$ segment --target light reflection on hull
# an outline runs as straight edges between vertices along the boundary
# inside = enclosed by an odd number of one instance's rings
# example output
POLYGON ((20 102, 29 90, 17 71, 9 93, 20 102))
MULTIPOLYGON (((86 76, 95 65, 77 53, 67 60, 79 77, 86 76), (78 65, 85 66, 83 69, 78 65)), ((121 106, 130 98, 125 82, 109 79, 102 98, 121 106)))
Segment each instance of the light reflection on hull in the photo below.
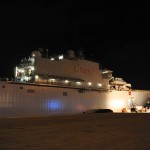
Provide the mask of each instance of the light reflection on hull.
POLYGON ((65 113, 82 113, 89 109, 111 109, 115 112, 121 112, 122 108, 127 107, 129 107, 128 99, 132 97, 134 97, 134 99, 137 105, 144 105, 149 98, 150 96, 150 91, 132 91, 132 95, 129 95, 128 91, 109 91, 105 92, 95 91, 90 90, 82 93, 77 89, 62 88, 56 87, 35 86, 31 85, 9 84, 11 83, 0 82, 0 86, 4 85, 5 83, 5 88, 1 88, 0 91, 0 116, 7 116, 24 115, 28 116, 33 115, 44 115, 58 113, 62 114, 65 113))

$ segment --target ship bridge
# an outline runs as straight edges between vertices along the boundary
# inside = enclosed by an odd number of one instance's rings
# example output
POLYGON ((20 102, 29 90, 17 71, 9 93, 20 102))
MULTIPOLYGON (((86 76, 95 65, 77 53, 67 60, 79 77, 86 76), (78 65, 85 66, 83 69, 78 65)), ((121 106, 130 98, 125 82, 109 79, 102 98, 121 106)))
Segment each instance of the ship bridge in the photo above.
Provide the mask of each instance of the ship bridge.
POLYGON ((61 55, 63 54, 54 57, 50 56, 51 57, 42 57, 41 53, 38 51, 34 51, 31 53, 31 57, 28 58, 30 59, 25 59, 21 62, 19 66, 15 68, 15 80, 21 82, 32 82, 41 83, 64 84, 68 84, 81 85, 85 87, 96 88, 108 88, 108 82, 106 83, 104 82, 101 71, 99 68, 99 63, 93 62, 94 61, 85 60, 81 53, 78 57, 75 55, 74 51, 70 50, 68 50, 66 55, 61 55))

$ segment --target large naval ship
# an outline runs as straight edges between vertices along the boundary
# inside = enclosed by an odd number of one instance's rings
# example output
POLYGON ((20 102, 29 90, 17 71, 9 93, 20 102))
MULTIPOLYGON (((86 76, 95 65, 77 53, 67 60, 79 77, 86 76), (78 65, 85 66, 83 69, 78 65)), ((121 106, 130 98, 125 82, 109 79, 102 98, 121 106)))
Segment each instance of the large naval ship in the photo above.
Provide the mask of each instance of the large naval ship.
POLYGON ((37 50, 31 52, 31 56, 27 59, 25 58, 21 60, 18 66, 14 68, 14 80, 5 80, 1 79, 0 84, 0 116, 7 115, 28 115, 26 116, 35 115, 61 114, 70 113, 81 113, 96 109, 110 109, 114 112, 122 112, 123 109, 128 108, 135 107, 140 107, 144 106, 150 97, 150 91, 142 90, 136 90, 132 89, 131 84, 126 82, 122 78, 114 77, 112 76, 113 71, 106 69, 102 70, 99 63, 85 59, 81 50, 77 55, 74 50, 69 50, 64 54, 51 57, 47 55, 43 57, 41 52, 37 50))

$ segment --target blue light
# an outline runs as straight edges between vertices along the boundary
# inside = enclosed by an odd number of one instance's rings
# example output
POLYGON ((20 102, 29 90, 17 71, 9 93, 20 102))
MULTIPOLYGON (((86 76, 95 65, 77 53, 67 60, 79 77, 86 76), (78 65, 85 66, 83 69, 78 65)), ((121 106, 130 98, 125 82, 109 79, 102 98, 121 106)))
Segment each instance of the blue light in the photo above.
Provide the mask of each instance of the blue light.
POLYGON ((47 102, 47 106, 48 110, 54 110, 52 111, 56 110, 60 110, 62 107, 62 105, 60 101, 58 100, 48 100, 47 102))

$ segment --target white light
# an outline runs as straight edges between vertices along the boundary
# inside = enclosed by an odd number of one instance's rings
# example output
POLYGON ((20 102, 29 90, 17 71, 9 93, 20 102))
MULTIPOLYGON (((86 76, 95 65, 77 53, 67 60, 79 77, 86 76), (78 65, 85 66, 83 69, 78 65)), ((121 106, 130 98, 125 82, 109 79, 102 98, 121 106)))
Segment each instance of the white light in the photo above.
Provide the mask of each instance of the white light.
POLYGON ((123 108, 124 106, 124 101, 120 99, 116 99, 111 101, 111 106, 114 108, 123 108))
POLYGON ((54 58, 50 58, 50 60, 54 60, 54 58))
POLYGON ((54 79, 50 79, 50 81, 54 82, 56 80, 54 79))
POLYGON ((36 69, 32 66, 31 69, 32 71, 36 69))
POLYGON ((108 71, 103 71, 102 74, 108 73, 108 71))
POLYGON ((68 83, 70 81, 66 80, 65 79, 65 83, 68 83))
POLYGON ((40 77, 37 75, 35 75, 35 79, 38 79, 40 77))
POLYGON ((81 85, 81 82, 76 82, 77 85, 81 85))
POLYGON ((25 81, 28 81, 29 79, 29 77, 25 76, 25 81))
POLYGON ((90 82, 88 82, 88 85, 91 86, 93 84, 90 82))
POLYGON ((16 66, 15 73, 15 77, 17 77, 18 66, 17 68, 16 66))
POLYGON ((21 73, 24 73, 26 71, 22 70, 21 69, 21 73))
POLYGON ((59 58, 59 60, 63 59, 63 55, 60 55, 59 58))
POLYGON ((98 86, 101 87, 103 85, 100 83, 98 83, 98 86))

